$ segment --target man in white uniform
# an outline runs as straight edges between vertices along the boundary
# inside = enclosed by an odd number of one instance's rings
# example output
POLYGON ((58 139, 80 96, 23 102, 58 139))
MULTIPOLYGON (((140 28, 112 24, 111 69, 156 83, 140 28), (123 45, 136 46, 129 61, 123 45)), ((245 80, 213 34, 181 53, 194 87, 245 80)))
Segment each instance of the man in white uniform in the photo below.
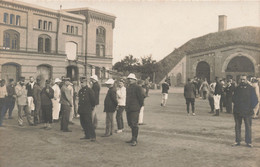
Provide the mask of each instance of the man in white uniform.
POLYGON ((58 78, 55 79, 55 83, 52 87, 52 88, 54 91, 54 98, 52 99, 53 109, 53 122, 58 122, 59 118, 60 108, 61 106, 60 101, 61 91, 59 85, 61 82, 62 81, 58 78))

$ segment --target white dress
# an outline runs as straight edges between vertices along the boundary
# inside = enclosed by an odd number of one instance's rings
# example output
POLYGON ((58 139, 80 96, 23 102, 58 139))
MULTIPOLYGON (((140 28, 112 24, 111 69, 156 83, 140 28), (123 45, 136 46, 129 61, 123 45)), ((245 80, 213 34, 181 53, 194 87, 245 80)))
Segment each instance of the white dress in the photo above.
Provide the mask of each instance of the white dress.
POLYGON ((54 91, 54 98, 52 99, 53 109, 53 115, 52 113, 53 117, 53 120, 58 120, 59 118, 60 107, 61 107, 60 101, 61 91, 58 85, 56 83, 52 88, 54 91))

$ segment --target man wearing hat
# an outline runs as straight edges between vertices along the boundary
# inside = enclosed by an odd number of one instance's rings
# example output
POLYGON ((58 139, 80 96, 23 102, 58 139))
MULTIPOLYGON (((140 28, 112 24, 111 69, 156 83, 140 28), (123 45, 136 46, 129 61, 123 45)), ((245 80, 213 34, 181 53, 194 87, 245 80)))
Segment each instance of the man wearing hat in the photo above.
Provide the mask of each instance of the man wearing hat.
POLYGON ((29 125, 33 125, 33 123, 29 109, 28 105, 27 92, 25 84, 25 77, 21 77, 19 82, 15 88, 15 91, 17 96, 18 112, 18 122, 19 126, 23 126, 23 119, 22 114, 23 116, 23 110, 25 114, 26 115, 29 125))
POLYGON ((117 99, 118 103, 116 117, 118 130, 115 132, 119 133, 123 132, 124 126, 123 120, 123 116, 122 114, 125 109, 126 97, 126 89, 124 85, 124 81, 125 82, 122 78, 120 81, 119 79, 119 82, 117 90, 117 99))
POLYGON ((132 138, 129 142, 128 140, 127 143, 131 143, 132 146, 136 146, 137 145, 138 129, 139 131, 138 123, 140 110, 144 103, 144 98, 142 92, 142 88, 136 84, 137 80, 137 79, 133 73, 130 73, 127 78, 129 85, 127 88, 126 93, 126 108, 128 125, 129 125, 132 131, 132 138))
POLYGON ((106 127, 105 134, 101 137, 107 137, 112 135, 113 131, 113 116, 118 104, 117 99, 115 86, 114 88, 114 80, 112 79, 108 79, 105 83, 108 88, 109 88, 104 101, 104 112, 106 112, 106 127))
POLYGON ((8 94, 7 93, 6 84, 5 86, 5 81, 3 78, 0 82, 0 115, 1 113, 0 118, 0 126, 2 126, 2 120, 3 120, 5 115, 4 111, 6 107, 6 98, 8 94))
POLYGON ((54 91, 51 87, 50 84, 50 80, 46 80, 45 87, 42 89, 41 94, 41 102, 42 114, 44 122, 45 123, 44 128, 48 130, 49 129, 51 129, 52 119, 53 119, 52 116, 52 102, 51 100, 54 96, 54 91))
POLYGON ((91 139, 91 141, 95 141, 96 140, 96 136, 95 131, 92 120, 92 112, 95 106, 95 98, 94 91, 90 88, 88 86, 87 80, 85 77, 81 77, 80 79, 82 87, 79 91, 78 93, 79 99, 78 108, 78 112, 80 115, 80 122, 85 134, 86 135, 82 138, 80 139, 91 139))
POLYGON ((52 86, 52 88, 54 91, 54 98, 52 100, 52 105, 53 109, 52 107, 53 112, 52 114, 53 118, 53 122, 58 122, 59 118, 60 108, 61 106, 60 101, 61 91, 59 85, 62 81, 58 78, 56 78, 54 82, 56 83, 52 86))
POLYGON ((69 84, 70 84, 69 80, 71 79, 68 78, 64 78, 64 84, 61 89, 61 97, 60 101, 61 105, 61 130, 64 132, 70 132, 72 131, 68 129, 69 119, 71 108, 73 106, 73 102, 71 93, 69 89, 68 88, 69 84))
POLYGON ((94 91, 95 95, 95 99, 96 105, 93 111, 92 116, 93 124, 95 129, 97 127, 98 119, 97 121, 97 116, 96 111, 97 113, 97 107, 99 104, 99 98, 100 90, 100 86, 98 82, 98 78, 97 75, 92 75, 90 78, 90 79, 92 83, 92 90, 94 91))

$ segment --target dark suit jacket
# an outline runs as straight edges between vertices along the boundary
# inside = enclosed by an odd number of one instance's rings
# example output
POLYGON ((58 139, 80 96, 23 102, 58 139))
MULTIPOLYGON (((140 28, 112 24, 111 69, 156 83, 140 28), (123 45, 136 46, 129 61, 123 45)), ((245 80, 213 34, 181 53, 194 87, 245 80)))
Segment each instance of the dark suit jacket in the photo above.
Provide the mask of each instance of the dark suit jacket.
POLYGON ((126 111, 129 112, 140 112, 141 107, 144 105, 144 94, 141 92, 143 92, 142 87, 141 87, 136 84, 132 84, 128 86, 126 92, 126 111))
POLYGON ((99 82, 94 82, 96 83, 93 83, 92 89, 94 92, 95 98, 95 102, 97 106, 99 103, 99 97, 100 91, 100 87, 98 83, 99 82))
POLYGON ((110 87, 105 98, 104 103, 104 112, 115 112, 117 105, 118 105, 116 93, 116 89, 113 86, 111 89, 110 87))
POLYGON ((86 86, 82 88, 81 88, 78 93, 79 98, 78 109, 78 113, 81 114, 92 112, 93 108, 94 109, 96 102, 95 103, 95 98, 94 91, 88 87, 86 86))
POLYGON ((185 85, 184 90, 184 97, 187 98, 195 98, 195 91, 196 93, 195 85, 193 83, 189 82, 185 85))

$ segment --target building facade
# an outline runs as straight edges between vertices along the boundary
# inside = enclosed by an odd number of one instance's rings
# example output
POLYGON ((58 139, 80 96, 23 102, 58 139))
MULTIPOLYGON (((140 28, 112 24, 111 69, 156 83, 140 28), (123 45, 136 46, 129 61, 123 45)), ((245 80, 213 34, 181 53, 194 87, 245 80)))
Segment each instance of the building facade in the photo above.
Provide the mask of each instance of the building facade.
POLYGON ((24 76, 27 80, 31 76, 36 76, 41 75, 46 79, 51 79, 63 76, 69 77, 73 80, 78 80, 80 76, 84 75, 89 76, 95 74, 102 78, 109 78, 109 72, 112 68, 113 36, 113 31, 115 24, 115 16, 87 8, 68 10, 54 10, 20 2, 4 0, 0 2, 0 72, 1 78, 7 80, 11 78, 17 81, 20 76, 24 76))
POLYGON ((188 78, 192 78, 197 77, 203 79, 207 79, 208 83, 214 81, 216 77, 224 78, 228 79, 231 78, 238 82, 238 80, 241 74, 245 74, 249 76, 255 76, 260 78, 260 27, 242 27, 231 29, 226 29, 227 21, 227 17, 222 14, 219 18, 219 31, 196 38, 189 41, 173 52, 160 62, 165 68, 165 74, 156 81, 162 82, 166 77, 170 77, 173 85, 178 86, 185 84, 188 78), (172 62, 168 63, 163 64, 165 62, 172 62), (181 67, 183 68, 176 68, 181 67))

